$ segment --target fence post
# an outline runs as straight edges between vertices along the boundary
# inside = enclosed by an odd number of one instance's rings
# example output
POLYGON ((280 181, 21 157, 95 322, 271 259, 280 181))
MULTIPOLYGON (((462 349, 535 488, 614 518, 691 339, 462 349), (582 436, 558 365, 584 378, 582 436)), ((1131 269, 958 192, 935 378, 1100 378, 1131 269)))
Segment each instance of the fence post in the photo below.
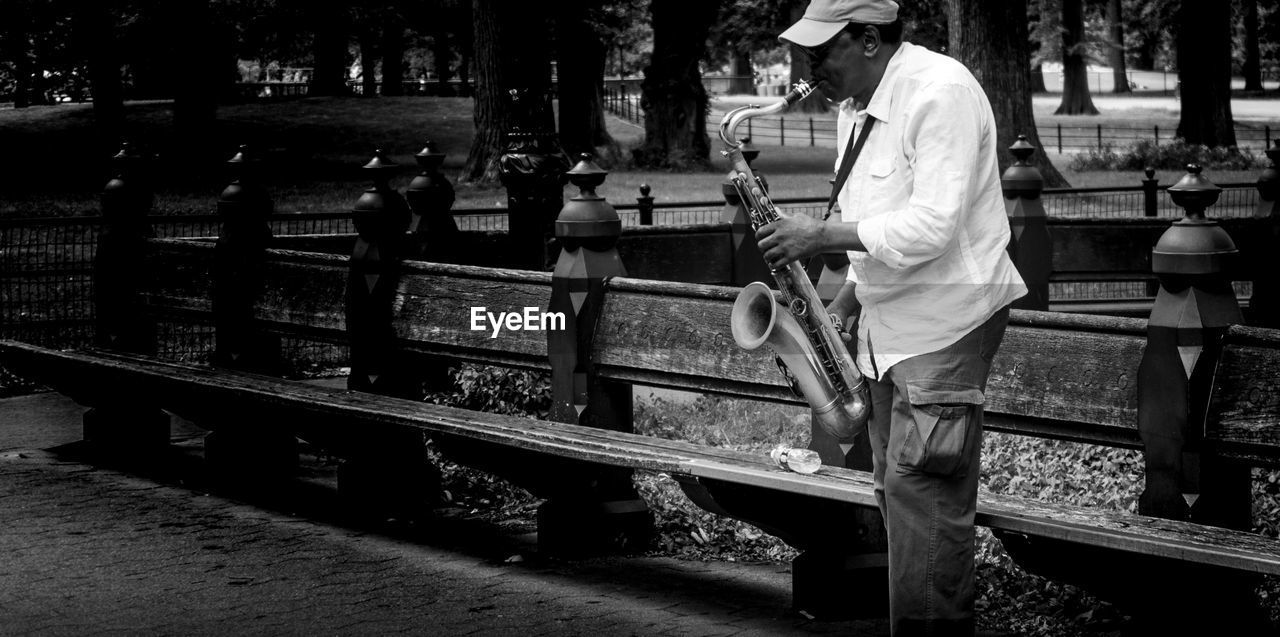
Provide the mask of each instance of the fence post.
MULTIPOLYGON (((279 337, 258 329, 253 308, 264 291, 263 275, 267 249, 272 239, 268 219, 274 204, 261 182, 258 162, 247 146, 241 145, 238 152, 226 163, 232 179, 220 195, 217 205, 220 227, 214 254, 214 281, 212 299, 215 327, 214 365, 230 369, 277 376, 284 373, 279 337)), ((254 416, 238 416, 224 418, 214 417, 204 441, 206 462, 221 479, 247 486, 258 478, 286 476, 296 469, 298 462, 297 442, 291 431, 256 421, 254 416)))
POLYGON ((1101 124, 1097 124, 1097 142, 1099 151, 1101 152, 1103 148, 1103 141, 1102 128, 1101 124))
POLYGON ((1199 457, 1214 376, 1227 328, 1243 320, 1227 274, 1230 262, 1238 255, 1233 241, 1216 221, 1205 219, 1204 210, 1218 199, 1221 189, 1204 178, 1198 165, 1189 165, 1187 175, 1168 189, 1176 205, 1185 208, 1187 214, 1164 233, 1152 250, 1152 269, 1162 282, 1148 325, 1148 340, 1138 375, 1139 432, 1144 443, 1146 456, 1146 488, 1140 499, 1141 513, 1174 519, 1185 519, 1234 528, 1248 528, 1250 521, 1249 468, 1223 465, 1212 455, 1199 457))
POLYGON ((812 117, 808 117, 808 122, 810 142, 810 146, 812 147, 816 146, 815 141, 814 122, 812 117))
POLYGON ((1058 122, 1057 127, 1057 139, 1058 153, 1061 154, 1063 153, 1062 124, 1058 122))
MULTIPOLYGON (((1208 417, 1224 340, 1230 326, 1243 320, 1227 273, 1238 252, 1224 228, 1205 217, 1204 210, 1218 199, 1221 189, 1203 177, 1199 166, 1189 165, 1187 174, 1168 190, 1175 203, 1187 212, 1161 236, 1152 251, 1152 269, 1162 284, 1148 323, 1147 341, 1138 371, 1137 386, 1138 430, 1144 446, 1145 488, 1139 500, 1140 514, 1246 530, 1251 526, 1252 501, 1250 467, 1226 461, 1206 445, 1208 417)), ((1250 592, 1257 584, 1255 577, 1204 573, 1196 575, 1213 594, 1213 605, 1245 626, 1255 621, 1250 592)), ((1139 606, 1138 614, 1157 622, 1174 620, 1167 608, 1210 600, 1189 600, 1178 578, 1156 574, 1134 588, 1139 606)))
MULTIPOLYGON (((103 225, 98 241, 93 267, 95 324, 94 342, 98 347, 137 354, 155 354, 157 349, 155 324, 145 313, 140 298, 141 283, 149 277, 146 266, 147 238, 153 235, 147 216, 154 198, 144 173, 148 159, 126 142, 112 159, 114 177, 105 185, 101 197, 103 225)), ((90 448, 109 456, 130 460, 154 459, 169 443, 169 416, 162 411, 128 400, 112 400, 116 395, 125 396, 126 392, 112 392, 104 388, 98 401, 83 416, 83 436, 90 448)))
POLYGON ((653 225, 654 203, 654 197, 650 196, 651 188, 648 184, 640 184, 639 189, 640 195, 637 199, 640 225, 653 225))
MULTIPOLYGON (((567 202, 555 223, 555 232, 562 248, 554 270, 549 313, 564 317, 563 329, 547 330, 547 346, 552 372, 552 405, 549 418, 554 421, 625 432, 633 431, 632 386, 627 383, 605 381, 597 376, 592 357, 592 344, 606 294, 606 278, 627 274, 616 249, 622 224, 614 208, 594 191, 609 174, 595 165, 585 153, 566 176, 581 192, 567 202)), ((549 498, 538 510, 538 549, 553 554, 581 554, 644 546, 652 535, 652 514, 633 488, 629 469, 583 466, 556 481, 549 498)))
POLYGON ((780 117, 779 122, 779 146, 785 146, 785 117, 780 117))
POLYGON ((1248 271, 1253 280, 1253 288, 1249 303, 1249 324, 1280 329, 1280 267, 1277 263, 1276 249, 1280 244, 1280 209, 1276 205, 1280 195, 1280 140, 1276 145, 1265 150, 1271 164, 1259 175, 1256 186, 1259 193, 1259 202, 1253 216, 1262 222, 1263 226, 1257 233, 1249 233, 1247 254, 1251 256, 1248 271))
POLYGON ((1149 217, 1156 217, 1158 214, 1158 181, 1155 177, 1155 172, 1154 168, 1148 167, 1144 169, 1145 178, 1141 182, 1144 195, 1144 216, 1149 217))
POLYGON ((447 154, 438 150, 433 141, 427 141, 421 151, 415 155, 415 160, 422 170, 410 183, 406 189, 405 198, 412 213, 408 231, 414 238, 412 256, 435 262, 456 263, 459 232, 456 222, 450 212, 455 200, 454 188, 447 178, 439 171, 447 154))
POLYGON ((1009 147, 1016 160, 1002 175, 1001 182, 1011 233, 1008 252, 1028 288, 1028 294, 1013 302, 1013 308, 1048 311, 1049 307, 1049 280, 1052 269, 1053 244, 1047 228, 1045 210, 1041 196, 1044 184, 1042 174, 1028 161, 1035 151, 1025 135, 1019 135, 1016 142, 1009 147))
MULTIPOLYGON (((413 216, 405 199, 390 187, 390 180, 400 166, 387 159, 380 148, 362 170, 374 182, 353 205, 352 218, 358 234, 349 263, 349 273, 346 291, 346 321, 350 347, 348 389, 410 399, 421 399, 423 385, 415 367, 398 347, 394 326, 396 294, 401 275, 405 234, 413 216)), ((375 436, 365 435, 354 438, 338 471, 339 495, 347 507, 371 517, 411 519, 421 515, 435 500, 439 476, 427 460, 425 442, 421 432, 403 431, 375 436)))
POLYGON ((546 100, 547 95, 530 95, 526 88, 509 91, 517 112, 517 124, 506 134, 505 149, 499 161, 500 178, 508 193, 509 243, 510 266, 523 269, 545 271, 553 258, 550 253, 553 224, 563 205, 563 187, 568 161, 560 147, 554 131, 545 130, 540 124, 530 123, 527 113, 519 110, 523 104, 533 99, 546 100))
POLYGON ((1153 128, 1154 138, 1154 142, 1157 147, 1159 144, 1159 126, 1154 124, 1153 128))
MULTIPOLYGON (((722 193, 726 204, 721 213, 720 222, 727 224, 732 248, 728 285, 743 286, 754 281, 768 282, 772 287, 774 280, 758 249, 755 233, 747 210, 731 180, 736 174, 731 167, 722 184, 722 193)), ((742 140, 741 152, 749 167, 760 152, 751 143, 751 138, 747 137, 742 140)), ((767 182, 764 177, 757 173, 761 180, 767 182)))

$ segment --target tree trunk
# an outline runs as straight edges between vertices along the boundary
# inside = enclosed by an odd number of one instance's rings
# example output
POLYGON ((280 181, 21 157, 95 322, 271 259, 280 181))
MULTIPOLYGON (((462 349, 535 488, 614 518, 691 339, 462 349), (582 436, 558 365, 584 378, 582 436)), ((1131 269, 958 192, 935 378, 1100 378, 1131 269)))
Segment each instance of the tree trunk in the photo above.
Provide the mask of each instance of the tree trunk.
POLYGON ((452 76, 450 63, 452 54, 449 44, 449 34, 442 23, 440 28, 432 36, 432 54, 434 67, 437 77, 437 95, 444 96, 452 95, 453 91, 449 81, 452 76))
POLYGON ((1088 82, 1087 67, 1083 52, 1083 40, 1084 32, 1082 0, 1062 0, 1062 43, 1064 80, 1062 101, 1054 114, 1063 115, 1097 115, 1098 111, 1092 101, 1088 82))
POLYGON ((997 126, 1000 167, 1002 171, 1015 161, 1008 149, 1022 133, 1037 150, 1031 160, 1041 173, 1047 187, 1065 187, 1070 185, 1048 158, 1038 137, 1026 68, 1030 65, 1030 50, 1025 0, 949 0, 949 52, 969 68, 981 84, 991 103, 997 126))
POLYGON ((31 57, 30 34, 31 9, 26 0, 10 0, 2 5, 6 17, 4 30, 5 56, 13 65, 13 96, 15 108, 27 108, 32 102, 34 70, 31 57))
POLYGON ((1131 93, 1126 67, 1124 37, 1121 0, 1109 0, 1107 7, 1107 18, 1110 29, 1110 41, 1108 45, 1108 54, 1109 62, 1113 70, 1114 93, 1131 93))
POLYGON ((308 88, 308 96, 335 96, 348 94, 347 83, 347 15, 335 6, 313 12, 313 17, 315 21, 313 37, 313 69, 308 88))
POLYGON ((359 42, 360 50, 361 78, 361 97, 371 98, 378 96, 378 86, 376 70, 377 61, 379 53, 377 49, 376 41, 378 37, 371 26, 362 31, 359 42))
POLYGON ((715 2, 688 2, 684 0, 652 0, 651 11, 654 39, 654 46, 650 64, 645 68, 641 91, 641 107, 644 114, 645 138, 641 147, 632 151, 636 162, 639 167, 682 169, 709 165, 710 147, 706 132, 707 95, 701 79, 699 64, 704 55, 711 22, 716 18, 718 8, 715 2))
POLYGON ((1184 0, 1178 12, 1177 22, 1179 26, 1176 38, 1181 114, 1176 134, 1190 144, 1201 144, 1212 147, 1230 147, 1236 145, 1230 100, 1231 94, 1231 3, 1206 0, 1184 0))
POLYGON ((118 55, 114 34, 116 27, 115 17, 106 3, 92 2, 78 5, 75 25, 79 26, 77 38, 84 48, 92 96, 96 141, 95 150, 100 156, 109 157, 119 150, 124 130, 123 86, 121 76, 122 63, 118 55))
POLYGON ((473 12, 476 89, 474 113, 475 135, 462 177, 465 182, 495 183, 499 175, 499 160, 504 151, 506 132, 517 126, 527 131, 554 131, 555 123, 550 101, 550 70, 547 13, 540 5, 519 0, 473 0, 473 12), (513 103, 509 92, 513 89, 527 89, 528 97, 518 104, 513 103))
MULTIPOLYGON (((790 84, 794 85, 800 81, 809 79, 812 73, 807 56, 796 45, 790 45, 790 84)), ((791 110, 800 113, 826 113, 832 105, 819 93, 810 97, 793 106, 791 110)), ((805 10, 805 3, 794 3, 790 10, 790 22, 794 23, 802 18, 805 10)))
POLYGON ((178 6, 166 5, 172 12, 167 15, 175 45, 174 49, 177 59, 184 60, 184 65, 175 82, 173 118, 176 135, 172 151, 178 151, 197 164, 224 159, 215 128, 217 117, 218 96, 224 79, 223 52, 228 45, 222 37, 226 35, 215 22, 215 16, 208 0, 198 0, 178 6))
POLYGON ((404 95, 404 75, 405 69, 404 58, 405 46, 404 42, 405 30, 404 17, 395 9, 389 11, 387 16, 382 25, 381 52, 382 56, 381 77, 381 96, 399 96, 404 95))
POLYGON ((738 95, 751 95, 755 94, 754 79, 754 72, 750 50, 736 50, 733 55, 731 76, 727 93, 738 95))
POLYGON ((1029 78, 1029 88, 1032 93, 1047 93, 1047 88, 1044 81, 1043 68, 1041 64, 1036 64, 1031 70, 1029 78))
POLYGON ((1244 12, 1245 40, 1245 59, 1242 70, 1244 75, 1245 85, 1244 89, 1250 91, 1259 91, 1263 90, 1261 71, 1259 39, 1259 20, 1257 0, 1242 0, 1244 12))
POLYGON ((556 30, 558 61, 558 82, 560 143, 573 160, 579 153, 587 153, 602 159, 604 164, 611 164, 618 159, 618 146, 606 129, 602 91, 606 49, 600 36, 586 20, 590 3, 584 0, 564 0, 557 3, 556 30))

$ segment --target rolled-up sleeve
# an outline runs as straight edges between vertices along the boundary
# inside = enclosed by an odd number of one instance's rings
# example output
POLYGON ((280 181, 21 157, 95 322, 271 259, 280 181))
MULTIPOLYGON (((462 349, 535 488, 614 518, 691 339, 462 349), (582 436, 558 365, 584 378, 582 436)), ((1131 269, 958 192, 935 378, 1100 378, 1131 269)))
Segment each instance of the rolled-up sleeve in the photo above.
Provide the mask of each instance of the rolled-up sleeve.
POLYGON ((912 189, 906 209, 878 215, 860 221, 857 234, 872 257, 892 268, 906 268, 926 262, 943 253, 954 240, 968 199, 973 162, 978 155, 982 129, 982 102, 966 85, 939 83, 921 87, 907 110, 904 125, 904 149, 912 169, 912 189))

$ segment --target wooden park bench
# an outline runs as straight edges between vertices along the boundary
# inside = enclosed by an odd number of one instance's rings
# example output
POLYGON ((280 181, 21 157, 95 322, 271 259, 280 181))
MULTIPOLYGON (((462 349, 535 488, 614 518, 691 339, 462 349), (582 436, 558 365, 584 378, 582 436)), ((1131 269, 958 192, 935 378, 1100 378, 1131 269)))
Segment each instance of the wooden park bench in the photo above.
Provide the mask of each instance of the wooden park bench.
MULTIPOLYGON (((587 187, 565 209, 582 216, 556 228, 564 249, 555 274, 401 260, 404 211, 363 199, 352 256, 272 249, 246 206, 223 206, 229 220, 219 241, 145 239, 116 217, 118 231, 104 234, 99 284, 102 349, 62 353, 12 341, 0 345, 0 361, 94 408, 86 418, 86 436, 108 448, 159 448, 168 442, 159 409, 188 417, 213 431, 207 455, 233 472, 288 459, 288 442, 300 436, 348 460, 340 479, 355 494, 381 494, 385 504, 429 501, 430 472, 422 468, 422 437, 430 436, 447 456, 512 478, 548 500, 539 514, 539 545, 552 552, 643 541, 650 516, 628 480, 632 470, 662 471, 675 477, 698 506, 755 524, 802 550, 793 564, 794 606, 820 616, 882 613, 885 597, 883 536, 864 452, 856 446, 847 456, 816 431, 813 444, 828 465, 812 476, 777 469, 767 457, 641 436, 631 432, 633 384, 796 403, 768 355, 737 349, 728 329, 735 288, 624 278, 614 250, 617 232, 587 187), (450 409, 411 399, 416 379, 443 359, 552 370, 553 410, 546 421, 450 409), (270 376, 272 339, 283 334, 351 345, 349 389, 325 387, 270 376), (200 321, 217 327, 216 367, 161 361, 146 353, 149 321, 200 321), (565 312, 563 331, 473 330, 472 307, 496 311, 565 312)), ((986 493, 980 495, 978 523, 996 530, 1019 563, 1099 592, 1159 627, 1260 625, 1249 594, 1260 575, 1280 575, 1280 541, 1249 532, 1250 466, 1275 467, 1280 459, 1280 398, 1274 387, 1280 363, 1280 333, 1213 323, 1164 327, 1139 319, 1015 310, 991 376, 985 403, 989 429, 1147 450, 1148 490, 1141 515, 986 493)))

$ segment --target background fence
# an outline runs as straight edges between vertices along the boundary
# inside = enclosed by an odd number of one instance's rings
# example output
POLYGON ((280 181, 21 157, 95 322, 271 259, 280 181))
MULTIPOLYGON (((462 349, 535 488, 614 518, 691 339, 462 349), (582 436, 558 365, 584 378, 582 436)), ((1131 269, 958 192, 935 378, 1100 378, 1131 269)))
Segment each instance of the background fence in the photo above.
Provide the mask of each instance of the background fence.
MULTIPOLYGON (((1037 125, 1038 135, 1046 150, 1055 150, 1060 153, 1107 149, 1120 150, 1140 140, 1150 140, 1157 143, 1173 142, 1175 130, 1167 127, 1163 129, 1157 125, 1148 126, 1060 125, 1037 125)), ((797 146, 833 148, 837 146, 836 120, 827 118, 817 118, 805 115, 748 118, 745 130, 739 128, 737 136, 748 138, 756 145, 797 146)), ((619 91, 609 91, 604 98, 607 112, 638 125, 643 125, 643 115, 637 94, 619 91)), ((1236 123, 1235 130, 1238 147, 1259 153, 1271 146, 1272 132, 1270 124, 1236 123)), ((720 116, 710 116, 707 121, 707 131, 719 130, 720 116)))

